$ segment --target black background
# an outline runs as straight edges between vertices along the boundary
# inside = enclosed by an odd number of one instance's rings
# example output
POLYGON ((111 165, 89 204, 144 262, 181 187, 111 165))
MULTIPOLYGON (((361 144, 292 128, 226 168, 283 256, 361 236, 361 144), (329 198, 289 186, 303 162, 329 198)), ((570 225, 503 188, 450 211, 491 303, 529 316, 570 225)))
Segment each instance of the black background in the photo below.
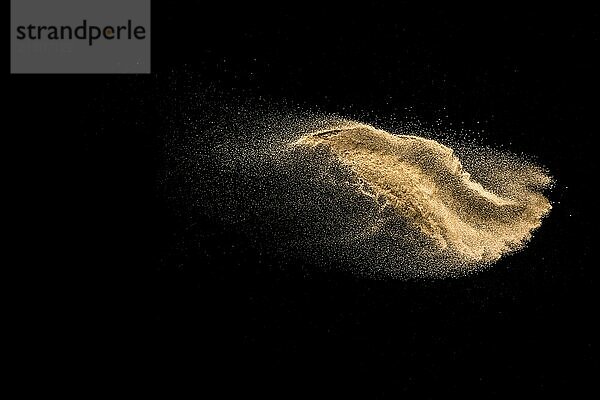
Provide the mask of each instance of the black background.
POLYGON ((24 245, 13 268, 25 274, 25 287, 14 297, 19 337, 25 341, 17 370, 35 368, 51 385, 95 391, 124 385, 135 390, 190 386, 199 395, 214 389, 245 394, 274 392, 282 397, 302 390, 317 396, 323 391, 364 393, 370 398, 413 391, 424 398, 444 393, 477 393, 485 396, 526 393, 582 392, 590 388, 597 364, 593 326, 597 315, 593 303, 593 198, 595 151, 591 138, 597 132, 599 23, 598 12, 588 7, 522 7, 502 3, 472 8, 369 4, 334 6, 308 2, 269 7, 189 1, 179 4, 153 2, 151 76, 10 76, 9 114, 18 152, 8 171, 15 184, 14 238, 24 245), (484 131, 486 143, 536 155, 557 179, 554 210, 527 249, 500 261, 493 269, 466 278, 424 282, 374 281, 304 265, 281 267, 281 260, 257 253, 243 236, 211 219, 197 217, 193 226, 168 200, 159 178, 170 166, 164 155, 164 142, 196 91, 206 87, 276 101, 291 101, 328 112, 387 115, 408 114, 427 123, 439 119, 450 128, 484 131))

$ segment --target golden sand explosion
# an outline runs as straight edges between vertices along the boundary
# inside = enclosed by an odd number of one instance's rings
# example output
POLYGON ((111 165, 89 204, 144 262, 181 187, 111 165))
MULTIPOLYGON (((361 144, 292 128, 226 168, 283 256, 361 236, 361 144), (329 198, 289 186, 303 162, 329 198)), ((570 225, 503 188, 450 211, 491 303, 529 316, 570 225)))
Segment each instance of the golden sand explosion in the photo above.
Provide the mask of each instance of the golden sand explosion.
POLYGON ((325 149, 343 165, 350 169, 358 182, 365 188, 363 192, 389 207, 445 250, 450 251, 467 261, 495 261, 505 254, 521 247, 531 238, 532 231, 539 227, 543 218, 551 209, 551 203, 541 192, 551 184, 551 178, 539 170, 533 171, 526 181, 511 183, 511 190, 489 190, 473 180, 469 173, 465 172, 460 161, 451 149, 435 141, 415 136, 395 135, 364 124, 352 123, 338 128, 305 134, 292 145, 325 149))

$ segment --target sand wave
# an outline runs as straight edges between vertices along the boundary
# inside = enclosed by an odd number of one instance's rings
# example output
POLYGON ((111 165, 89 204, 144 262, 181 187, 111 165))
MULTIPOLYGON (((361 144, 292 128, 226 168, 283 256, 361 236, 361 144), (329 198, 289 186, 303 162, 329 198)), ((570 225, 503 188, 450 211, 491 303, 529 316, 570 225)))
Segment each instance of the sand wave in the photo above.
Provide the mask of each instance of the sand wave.
POLYGON ((532 231, 539 227, 543 218, 551 210, 551 204, 542 191, 550 185, 552 179, 541 171, 535 171, 527 179, 520 182, 513 182, 510 190, 485 188, 474 180, 464 169, 459 159, 451 149, 435 141, 415 136, 391 134, 364 124, 352 123, 336 128, 305 134, 292 145, 324 149, 342 164, 351 170, 365 195, 370 196, 402 217, 428 237, 442 249, 450 251, 468 261, 494 261, 511 251, 521 247, 531 238, 532 231))

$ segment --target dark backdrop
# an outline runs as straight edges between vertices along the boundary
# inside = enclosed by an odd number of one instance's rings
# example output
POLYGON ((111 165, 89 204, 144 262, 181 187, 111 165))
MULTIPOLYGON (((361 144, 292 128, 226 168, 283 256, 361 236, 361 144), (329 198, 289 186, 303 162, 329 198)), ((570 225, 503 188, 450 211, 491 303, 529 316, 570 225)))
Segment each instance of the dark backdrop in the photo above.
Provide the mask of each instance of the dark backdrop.
POLYGON ((135 390, 152 389, 167 382, 190 383, 199 395, 213 388, 227 392, 273 391, 283 379, 282 397, 300 390, 319 395, 325 382, 329 390, 353 393, 362 388, 369 397, 413 391, 425 398, 443 392, 493 394, 576 392, 589 388, 597 363, 594 334, 593 271, 595 152, 591 137, 597 132, 599 19, 597 10, 573 5, 538 8, 499 4, 483 7, 415 7, 400 3, 334 7, 311 1, 267 8, 248 1, 244 6, 187 1, 180 4, 154 1, 152 25, 152 74, 148 76, 10 76, 9 114, 17 157, 8 170, 15 183, 14 237, 24 244, 14 268, 26 274, 25 287, 15 297, 19 336, 25 340, 20 363, 42 373, 52 385, 72 388, 81 382, 89 392, 114 387, 117 382, 135 390), (374 281, 312 268, 281 267, 280 259, 259 254, 242 235, 210 219, 197 217, 193 229, 169 201, 159 178, 169 166, 164 156, 164 141, 199 87, 289 102, 330 112, 367 115, 410 115, 427 123, 440 118, 449 128, 485 131, 485 142, 536 155, 558 180, 551 195, 556 207, 528 248, 480 274, 466 278, 424 282, 374 281))

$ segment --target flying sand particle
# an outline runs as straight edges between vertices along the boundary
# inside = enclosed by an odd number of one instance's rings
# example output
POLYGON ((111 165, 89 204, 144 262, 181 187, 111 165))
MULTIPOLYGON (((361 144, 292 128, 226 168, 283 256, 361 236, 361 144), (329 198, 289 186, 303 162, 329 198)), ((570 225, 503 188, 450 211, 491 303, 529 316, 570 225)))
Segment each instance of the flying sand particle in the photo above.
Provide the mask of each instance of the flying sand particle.
POLYGON ((450 135, 447 140, 456 151, 428 138, 430 133, 414 126, 399 127, 403 134, 393 134, 364 124, 331 116, 292 111, 288 114, 270 110, 261 113, 249 106, 248 112, 240 113, 234 108, 224 116, 222 108, 206 119, 200 134, 182 136, 181 144, 171 148, 175 167, 170 176, 173 198, 180 198, 191 207, 190 217, 198 216, 218 223, 243 236, 262 253, 273 255, 281 268, 300 268, 304 271, 319 270, 337 270, 377 279, 434 279, 467 275, 491 267, 500 259, 525 246, 551 209, 551 204, 544 194, 554 181, 545 170, 526 158, 474 144, 467 139, 450 135))

